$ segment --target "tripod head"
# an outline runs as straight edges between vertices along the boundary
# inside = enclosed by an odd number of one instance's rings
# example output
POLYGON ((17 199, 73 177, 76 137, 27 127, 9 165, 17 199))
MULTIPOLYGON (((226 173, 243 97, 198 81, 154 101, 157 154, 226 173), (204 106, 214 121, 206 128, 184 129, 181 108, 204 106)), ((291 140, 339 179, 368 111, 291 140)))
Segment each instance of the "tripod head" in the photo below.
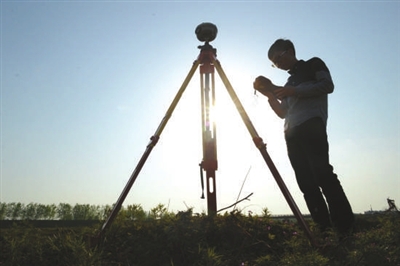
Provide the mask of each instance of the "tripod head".
POLYGON ((218 32, 217 28, 214 24, 207 22, 206 22, 198 25, 195 30, 196 35, 199 41, 204 42, 209 42, 213 41, 216 37, 218 32))
POLYGON ((196 35, 199 41, 204 42, 206 43, 203 45, 198 46, 198 48, 202 51, 200 52, 207 51, 211 51, 216 57, 216 51, 209 42, 213 41, 216 38, 218 30, 216 26, 214 24, 207 22, 198 25, 195 30, 196 35))

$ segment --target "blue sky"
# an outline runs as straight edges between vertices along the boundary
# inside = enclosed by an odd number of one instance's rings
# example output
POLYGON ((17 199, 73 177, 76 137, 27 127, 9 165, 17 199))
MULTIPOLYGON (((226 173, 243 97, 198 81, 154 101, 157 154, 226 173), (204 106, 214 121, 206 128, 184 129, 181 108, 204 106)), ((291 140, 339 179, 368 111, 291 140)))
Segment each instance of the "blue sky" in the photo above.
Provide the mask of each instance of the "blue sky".
MULTIPOLYGON (((193 31, 201 22, 213 22, 218 28, 217 38, 211 43, 217 50, 217 57, 258 132, 267 144, 267 149, 301 211, 308 213, 287 157, 283 134, 283 120, 276 117, 263 97, 253 95, 252 82, 259 75, 265 75, 278 85, 285 83, 288 73, 272 68, 266 54, 269 47, 277 38, 289 38, 295 43, 298 59, 308 59, 315 56, 322 58, 330 69, 335 85, 335 92, 329 96, 329 114, 328 127, 331 161, 356 213, 387 208, 386 198, 390 197, 400 204, 400 78, 400 2, 396 1, 1 1, 1 202, 90 204, 103 205, 115 203, 197 56, 199 43, 193 31)), ((124 204, 141 204, 146 211, 161 203, 174 212, 193 206, 195 212, 206 212, 207 200, 201 200, 199 165, 201 161, 200 76, 197 70, 124 204)), ((242 186, 241 198, 254 193, 250 200, 237 205, 244 211, 260 212, 266 207, 274 214, 291 214, 290 209, 253 142, 216 72, 218 123, 217 139, 219 168, 216 175, 217 208, 221 209, 235 202, 242 186)))

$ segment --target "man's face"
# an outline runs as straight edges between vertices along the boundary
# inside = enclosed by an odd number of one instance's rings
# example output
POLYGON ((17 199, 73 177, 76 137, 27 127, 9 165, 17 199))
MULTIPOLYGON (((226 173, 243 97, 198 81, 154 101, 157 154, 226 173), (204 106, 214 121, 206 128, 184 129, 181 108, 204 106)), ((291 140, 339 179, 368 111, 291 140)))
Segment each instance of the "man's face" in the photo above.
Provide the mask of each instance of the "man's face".
POLYGON ((290 68, 289 63, 291 62, 290 57, 290 55, 291 49, 287 50, 278 50, 272 53, 272 55, 270 59, 271 60, 273 64, 272 66, 283 70, 289 70, 290 68))

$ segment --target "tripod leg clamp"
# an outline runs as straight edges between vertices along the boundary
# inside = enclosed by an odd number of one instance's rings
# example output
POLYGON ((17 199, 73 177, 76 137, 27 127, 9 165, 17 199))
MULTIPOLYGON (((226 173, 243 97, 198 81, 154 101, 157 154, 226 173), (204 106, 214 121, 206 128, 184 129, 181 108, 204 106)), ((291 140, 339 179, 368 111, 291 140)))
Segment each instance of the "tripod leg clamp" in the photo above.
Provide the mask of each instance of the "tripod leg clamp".
POLYGON ((160 137, 161 136, 155 135, 151 137, 150 140, 151 140, 149 144, 148 143, 147 148, 152 147, 153 147, 157 144, 160 137))
POLYGON ((262 138, 260 137, 255 137, 254 136, 253 141, 258 149, 266 148, 266 144, 264 143, 262 138))

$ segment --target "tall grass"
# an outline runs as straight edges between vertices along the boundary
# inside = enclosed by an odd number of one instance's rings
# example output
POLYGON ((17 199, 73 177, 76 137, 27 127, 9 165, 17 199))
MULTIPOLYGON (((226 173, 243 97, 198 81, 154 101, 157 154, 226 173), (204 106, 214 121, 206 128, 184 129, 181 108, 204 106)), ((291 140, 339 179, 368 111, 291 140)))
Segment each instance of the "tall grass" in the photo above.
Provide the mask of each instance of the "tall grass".
POLYGON ((334 230, 323 235, 318 232, 311 221, 308 221, 315 236, 321 244, 320 248, 312 247, 296 222, 275 220, 266 212, 262 215, 245 215, 239 211, 210 217, 204 214, 194 215, 191 209, 183 212, 171 213, 160 205, 151 210, 149 215, 144 215, 140 209, 137 215, 119 216, 105 234, 100 243, 94 247, 89 245, 89 237, 98 234, 99 226, 71 228, 35 228, 28 223, 1 230, 0 239, 0 265, 153 265, 194 265, 253 266, 268 265, 343 266, 372 265, 370 266, 400 265, 400 215, 396 213, 385 213, 377 215, 357 215, 355 233, 344 239, 340 239, 334 230))

